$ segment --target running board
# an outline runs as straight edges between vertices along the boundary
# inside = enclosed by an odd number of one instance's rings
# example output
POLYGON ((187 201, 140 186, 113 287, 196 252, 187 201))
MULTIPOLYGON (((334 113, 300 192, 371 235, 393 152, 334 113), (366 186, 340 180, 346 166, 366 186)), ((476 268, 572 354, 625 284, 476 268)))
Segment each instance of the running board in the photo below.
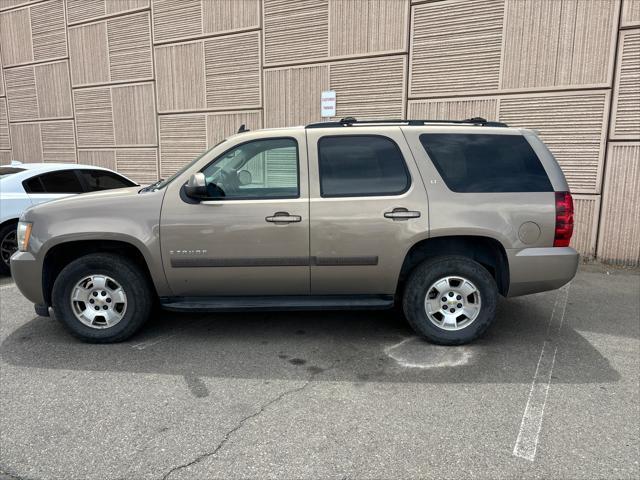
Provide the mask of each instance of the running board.
POLYGON ((239 297, 229 296, 207 297, 165 297, 160 299, 162 308, 172 311, 183 312, 226 312, 255 310, 266 311, 327 310, 375 310, 392 308, 395 302, 392 295, 326 295, 324 296, 257 296, 239 297))

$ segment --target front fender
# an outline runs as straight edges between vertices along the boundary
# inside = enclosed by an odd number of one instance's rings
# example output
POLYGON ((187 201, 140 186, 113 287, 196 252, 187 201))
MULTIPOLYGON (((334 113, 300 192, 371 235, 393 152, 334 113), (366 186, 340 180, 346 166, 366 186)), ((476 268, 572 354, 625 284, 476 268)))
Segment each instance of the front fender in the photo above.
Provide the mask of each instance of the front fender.
POLYGON ((46 255, 52 248, 65 243, 79 241, 119 241, 132 245, 143 255, 157 292, 161 296, 170 294, 161 260, 160 243, 160 210, 164 191, 137 194, 136 189, 130 191, 101 196, 93 195, 82 195, 33 207, 24 214, 25 220, 33 222, 29 252, 33 255, 41 273, 46 255))

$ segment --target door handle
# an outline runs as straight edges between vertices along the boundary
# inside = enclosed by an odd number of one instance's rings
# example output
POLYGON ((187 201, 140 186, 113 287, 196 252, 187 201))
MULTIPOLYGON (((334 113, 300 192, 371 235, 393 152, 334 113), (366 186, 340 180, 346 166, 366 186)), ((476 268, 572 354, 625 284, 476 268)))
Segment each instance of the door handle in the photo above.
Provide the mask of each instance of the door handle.
POLYGON ((265 218, 266 221, 272 223, 280 224, 293 223, 297 223, 302 221, 302 217, 298 215, 291 215, 287 212, 276 212, 273 216, 269 216, 265 218))
POLYGON ((417 211, 410 211, 405 208, 395 208, 390 212, 385 212, 383 217, 392 219, 395 221, 399 221, 411 219, 416 218, 421 218, 421 212, 417 211))

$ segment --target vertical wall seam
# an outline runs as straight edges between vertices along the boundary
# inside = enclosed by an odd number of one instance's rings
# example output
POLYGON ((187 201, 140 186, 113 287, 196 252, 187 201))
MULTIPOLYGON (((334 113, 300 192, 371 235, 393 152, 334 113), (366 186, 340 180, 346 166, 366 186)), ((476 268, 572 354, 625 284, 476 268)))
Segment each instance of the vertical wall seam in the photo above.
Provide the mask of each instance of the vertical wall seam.
POLYGON ((616 32, 615 47, 613 54, 613 71, 611 74, 611 81, 609 103, 609 114, 607 120, 607 124, 603 126, 605 129, 605 150, 602 159, 602 174, 599 179, 600 195, 600 201, 598 207, 598 219, 596 231, 596 236, 594 248, 594 257, 598 260, 598 248, 600 240, 600 233, 605 192, 604 187, 605 183, 607 162, 610 151, 609 147, 611 140, 611 122, 613 115, 613 108, 615 93, 614 89, 616 82, 617 74, 618 53, 620 46, 620 29, 622 18, 622 6, 620 1, 618 7, 618 15, 616 32))

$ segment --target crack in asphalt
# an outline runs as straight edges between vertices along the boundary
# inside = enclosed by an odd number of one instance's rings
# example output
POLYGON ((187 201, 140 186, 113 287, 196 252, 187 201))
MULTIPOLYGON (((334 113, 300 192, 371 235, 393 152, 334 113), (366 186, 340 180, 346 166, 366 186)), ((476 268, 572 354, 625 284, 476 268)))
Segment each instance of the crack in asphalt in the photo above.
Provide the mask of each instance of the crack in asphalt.
POLYGON ((235 433, 239 431, 244 425, 248 421, 258 417, 268 408, 288 396, 302 391, 309 386, 314 378, 318 375, 326 372, 334 368, 337 362, 335 362, 329 367, 319 372, 312 374, 305 382, 302 386, 286 390, 264 404, 255 412, 241 419, 233 428, 226 432, 222 439, 212 451, 203 453, 191 461, 177 466, 170 469, 165 475, 161 477, 161 480, 166 480, 175 472, 192 466, 210 457, 214 456, 219 452, 235 433))

